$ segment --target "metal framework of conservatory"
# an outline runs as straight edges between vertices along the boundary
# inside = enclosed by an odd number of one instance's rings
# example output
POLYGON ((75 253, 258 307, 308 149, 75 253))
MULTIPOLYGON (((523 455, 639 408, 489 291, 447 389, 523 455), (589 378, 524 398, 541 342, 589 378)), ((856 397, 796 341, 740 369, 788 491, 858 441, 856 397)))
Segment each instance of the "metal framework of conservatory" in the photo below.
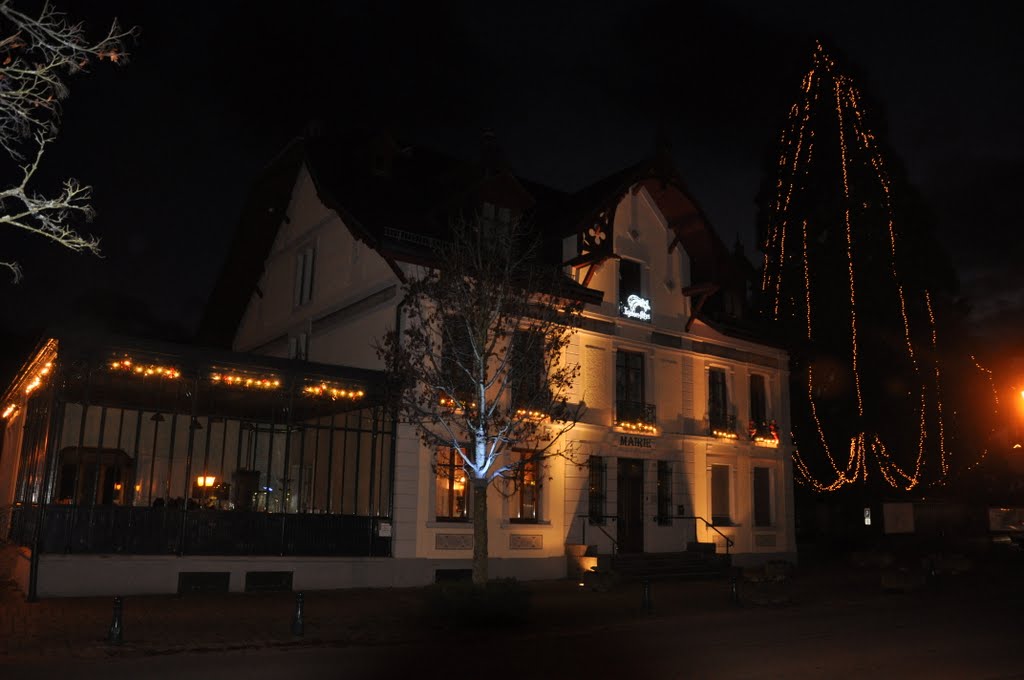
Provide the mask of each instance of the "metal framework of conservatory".
POLYGON ((3 434, 0 451, 0 494, 8 512, 0 514, 0 526, 15 543, 31 548, 33 566, 41 553, 389 556, 395 424, 384 405, 384 381, 380 372, 119 338, 67 335, 43 342, 6 392, 0 411, 3 434))

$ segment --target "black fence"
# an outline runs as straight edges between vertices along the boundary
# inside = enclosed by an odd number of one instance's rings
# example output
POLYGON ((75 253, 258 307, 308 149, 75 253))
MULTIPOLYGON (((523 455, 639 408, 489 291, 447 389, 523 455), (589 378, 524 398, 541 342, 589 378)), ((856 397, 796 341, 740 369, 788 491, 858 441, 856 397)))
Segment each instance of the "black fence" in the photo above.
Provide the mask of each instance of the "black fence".
MULTIPOLYGON (((40 537, 40 552, 63 554, 157 554, 333 556, 391 556, 391 538, 380 536, 380 525, 391 521, 386 518, 329 514, 292 514, 198 509, 129 507, 48 505, 43 510, 40 537)), ((31 546, 40 514, 39 506, 12 508, 10 540, 19 545, 31 546)))
POLYGON ((732 434, 736 434, 737 430, 737 419, 734 414, 713 413, 710 414, 708 422, 708 434, 712 435, 723 432, 732 434))
POLYGON ((656 424, 657 418, 655 404, 618 400, 616 403, 616 420, 619 422, 637 422, 652 425, 656 424))

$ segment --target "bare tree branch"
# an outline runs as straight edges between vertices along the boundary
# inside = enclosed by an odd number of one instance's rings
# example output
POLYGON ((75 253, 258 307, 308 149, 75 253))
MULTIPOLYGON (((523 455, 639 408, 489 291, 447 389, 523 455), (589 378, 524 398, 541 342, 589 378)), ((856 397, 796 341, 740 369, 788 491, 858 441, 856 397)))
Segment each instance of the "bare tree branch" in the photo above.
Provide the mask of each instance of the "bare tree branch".
POLYGON ((514 487, 528 459, 535 470, 547 456, 568 454, 566 445, 556 445, 582 414, 579 406, 570 407, 567 398, 580 369, 564 361, 564 351, 578 327, 582 305, 564 294, 565 281, 559 269, 538 260, 538 244, 519 221, 477 220, 453 222, 452 239, 435 254, 444 269, 428 271, 408 281, 402 306, 405 328, 392 330, 378 344, 378 354, 385 362, 392 385, 400 386, 395 395, 402 420, 415 426, 425 447, 432 451, 442 446, 457 452, 474 487, 474 581, 486 580, 486 488, 497 479, 507 480, 514 487))
MULTIPOLYGON (((138 34, 135 28, 124 32, 115 19, 103 39, 93 42, 89 40, 81 23, 74 23, 47 2, 36 16, 26 14, 14 7, 12 0, 0 0, 0 145, 12 161, 20 162, 21 178, 16 185, 0 191, 0 223, 43 237, 73 251, 100 255, 99 238, 76 231, 76 223, 91 220, 94 214, 90 205, 91 189, 72 178, 66 179, 57 195, 46 196, 29 188, 49 144, 55 139, 61 119, 60 103, 69 93, 66 79, 86 69, 92 61, 127 62, 126 44, 138 34)), ((9 269, 15 282, 22 278, 21 266, 14 260, 0 262, 0 266, 9 269)))

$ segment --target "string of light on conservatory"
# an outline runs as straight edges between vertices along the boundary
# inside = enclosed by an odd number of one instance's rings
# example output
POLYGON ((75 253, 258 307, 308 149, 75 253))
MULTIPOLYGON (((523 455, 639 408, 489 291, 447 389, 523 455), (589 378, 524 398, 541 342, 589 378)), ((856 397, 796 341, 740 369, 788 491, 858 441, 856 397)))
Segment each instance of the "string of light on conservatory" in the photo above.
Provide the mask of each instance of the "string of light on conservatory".
POLYGON ((238 387, 268 390, 280 387, 281 383, 279 379, 266 377, 258 378, 236 374, 211 373, 210 378, 211 382, 238 387))
POLYGON ((53 362, 48 360, 26 384, 24 390, 26 395, 31 393, 42 385, 45 378, 51 373, 53 362))
POLYGON ((179 370, 173 367, 156 364, 136 364, 129 357, 118 361, 113 361, 110 365, 111 370, 127 372, 142 377, 155 376, 165 378, 173 379, 180 378, 181 374, 179 370))
MULTIPOLYGON (((835 101, 835 115, 838 123, 840 160, 844 202, 843 221, 849 299, 851 367, 856 395, 858 417, 864 417, 864 403, 858 361, 859 357, 854 227, 850 208, 848 122, 853 142, 866 154, 881 191, 889 237, 890 269, 896 288, 906 351, 914 373, 920 380, 921 372, 913 343, 905 291, 897 267, 897 241, 891 185, 875 135, 867 129, 860 103, 860 93, 849 79, 835 71, 835 63, 818 43, 815 50, 813 65, 802 81, 802 98, 791 107, 787 126, 781 134, 774 212, 782 218, 769 224, 761 289, 773 295, 772 313, 778 321, 783 311, 782 280, 786 262, 792 255, 786 251, 789 210, 802 162, 808 165, 813 154, 813 132, 807 128, 812 109, 817 103, 821 89, 830 89, 835 101), (815 88, 820 79, 824 87, 815 88), (788 171, 789 182, 783 181, 788 171)), ((809 364, 807 372, 807 397, 820 444, 835 475, 833 482, 825 484, 814 477, 797 448, 793 455, 799 476, 796 480, 820 491, 832 491, 868 476, 867 456, 871 453, 886 481, 892 486, 910 490, 920 483, 927 438, 927 387, 922 383, 917 407, 919 424, 918 449, 912 473, 902 469, 892 457, 879 437, 862 432, 851 438, 846 462, 841 470, 829 446, 816 404, 814 366, 809 364)), ((800 235, 804 312, 807 340, 813 340, 812 297, 807 221, 802 220, 800 235)), ((935 357, 932 369, 941 468, 943 477, 948 471, 939 363, 935 357)), ((924 296, 930 326, 932 350, 937 346, 936 326, 930 294, 926 289, 924 296)), ((796 318, 796 305, 787 310, 790 318, 796 318)))
POLYGON ((343 389, 334 387, 324 382, 314 385, 310 385, 303 388, 304 393, 311 396, 322 397, 328 397, 334 400, 341 399, 357 399, 362 398, 365 394, 364 390, 343 389))

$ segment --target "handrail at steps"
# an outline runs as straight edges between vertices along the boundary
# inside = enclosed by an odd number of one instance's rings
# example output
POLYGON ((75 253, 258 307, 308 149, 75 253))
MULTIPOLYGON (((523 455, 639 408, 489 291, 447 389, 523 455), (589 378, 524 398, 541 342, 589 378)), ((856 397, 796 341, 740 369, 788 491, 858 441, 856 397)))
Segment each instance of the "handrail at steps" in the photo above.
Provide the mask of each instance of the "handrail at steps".
POLYGON ((734 541, 723 533, 711 522, 701 516, 689 515, 660 515, 655 517, 655 520, 666 519, 682 519, 687 520, 689 519, 702 521, 706 527, 714 531, 724 539, 726 547, 726 554, 729 554, 729 549, 735 545, 734 541))
POLYGON ((618 542, 610 533, 606 531, 601 523, 590 521, 589 520, 604 520, 610 519, 614 521, 618 519, 618 515, 603 515, 581 514, 576 517, 588 520, 582 523, 582 544, 587 546, 586 535, 586 528, 588 524, 592 524, 606 536, 612 542, 613 554, 618 554, 618 542))

